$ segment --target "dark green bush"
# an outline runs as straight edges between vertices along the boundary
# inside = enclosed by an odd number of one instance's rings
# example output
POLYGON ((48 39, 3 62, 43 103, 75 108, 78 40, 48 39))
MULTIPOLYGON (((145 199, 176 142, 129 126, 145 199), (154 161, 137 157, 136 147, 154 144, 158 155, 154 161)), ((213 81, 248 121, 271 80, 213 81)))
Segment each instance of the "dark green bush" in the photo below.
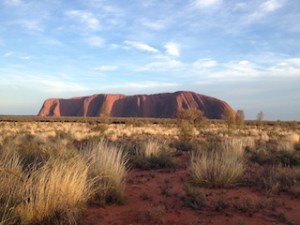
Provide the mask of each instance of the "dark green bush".
POLYGON ((171 154, 167 152, 163 151, 157 156, 152 156, 148 158, 139 155, 131 156, 131 157, 129 161, 130 165, 131 165, 135 168, 147 170, 154 169, 174 168, 176 168, 176 164, 173 159, 171 154))
POLYGON ((262 173, 256 178, 256 184, 255 182, 256 187, 257 187, 264 190, 269 193, 274 193, 276 194, 282 192, 292 192, 292 190, 295 186, 299 186, 300 184, 300 168, 298 167, 290 167, 274 166, 270 166, 268 167, 264 167, 264 169, 262 173))
POLYGON ((251 153, 250 158, 251 161, 258 163, 261 165, 274 165, 293 166, 300 166, 300 152, 296 151, 286 152, 288 151, 270 151, 264 149, 251 153))
POLYGON ((187 141, 185 140, 178 140, 174 142, 171 144, 171 148, 172 147, 179 151, 196 151, 200 148, 201 144, 198 141, 194 140, 187 141))

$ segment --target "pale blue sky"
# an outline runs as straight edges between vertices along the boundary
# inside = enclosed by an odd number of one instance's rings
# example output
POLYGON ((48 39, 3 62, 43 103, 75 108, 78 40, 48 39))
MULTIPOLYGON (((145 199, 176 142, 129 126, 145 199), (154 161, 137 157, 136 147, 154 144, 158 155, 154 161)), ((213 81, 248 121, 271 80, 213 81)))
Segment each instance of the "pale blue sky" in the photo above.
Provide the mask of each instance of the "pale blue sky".
POLYGON ((0 114, 15 114, 20 115, 37 114, 44 100, 51 97, 60 97, 64 98, 101 93, 148 94, 163 92, 172 92, 180 90, 193 91, 225 100, 235 109, 244 109, 247 119, 255 119, 258 112, 263 111, 267 120, 300 120, 300 0, 294 0, 0 0, 0 114))

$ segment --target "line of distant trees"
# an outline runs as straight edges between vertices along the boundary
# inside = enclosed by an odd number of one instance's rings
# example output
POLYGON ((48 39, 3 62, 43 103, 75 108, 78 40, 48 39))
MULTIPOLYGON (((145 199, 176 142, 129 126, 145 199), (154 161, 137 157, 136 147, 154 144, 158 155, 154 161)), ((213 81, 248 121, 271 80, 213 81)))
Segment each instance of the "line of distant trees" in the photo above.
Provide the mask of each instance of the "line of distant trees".
MULTIPOLYGON (((192 135, 191 133, 192 133, 193 128, 200 129, 198 128, 203 127, 207 124, 207 120, 205 116, 204 117, 204 112, 198 109, 197 109, 191 108, 193 109, 182 110, 180 111, 176 114, 177 122, 179 126, 181 133, 182 138, 185 139, 190 139, 192 135)), ((234 127, 241 129, 245 126, 245 115, 244 110, 240 109, 237 110, 236 113, 228 109, 223 115, 223 119, 229 130, 234 127)), ((264 113, 260 111, 257 115, 257 123, 260 127, 263 123, 264 117, 264 113)))

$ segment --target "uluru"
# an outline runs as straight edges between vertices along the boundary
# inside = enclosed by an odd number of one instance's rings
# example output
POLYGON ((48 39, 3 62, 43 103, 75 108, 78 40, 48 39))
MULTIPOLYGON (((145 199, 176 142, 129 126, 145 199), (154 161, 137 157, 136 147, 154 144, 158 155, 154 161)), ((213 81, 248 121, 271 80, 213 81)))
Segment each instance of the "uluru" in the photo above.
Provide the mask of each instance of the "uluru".
POLYGON ((92 117, 98 117, 102 115, 108 115, 114 117, 138 117, 161 118, 173 118, 179 110, 194 108, 204 111, 204 116, 210 119, 221 119, 226 111, 234 111, 229 104, 222 100, 193 92, 182 91, 171 93, 163 93, 147 95, 131 95, 131 96, 120 94, 98 94, 89 96, 69 98, 70 99, 55 98, 47 99, 40 110, 38 116, 69 116, 92 117))

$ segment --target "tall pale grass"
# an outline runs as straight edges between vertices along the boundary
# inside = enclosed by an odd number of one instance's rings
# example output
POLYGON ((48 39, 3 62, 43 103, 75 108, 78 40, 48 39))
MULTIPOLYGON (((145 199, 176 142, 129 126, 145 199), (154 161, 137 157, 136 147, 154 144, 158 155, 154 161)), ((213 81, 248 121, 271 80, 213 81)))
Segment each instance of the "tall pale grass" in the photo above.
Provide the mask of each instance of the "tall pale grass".
POLYGON ((89 166, 89 179, 93 179, 93 183, 94 195, 92 201, 99 204, 102 204, 106 202, 123 202, 125 197, 124 189, 125 187, 124 180, 125 182, 125 177, 128 171, 127 164, 127 155, 123 152, 121 148, 112 145, 103 139, 102 139, 97 143, 93 143, 88 146, 83 152, 83 156, 89 166))
POLYGON ((10 146, 6 146, 0 149, 0 172, 3 179, 3 175, 5 177, 10 174, 15 175, 17 178, 22 172, 22 162, 19 154, 14 149, 14 145, 8 145, 10 146))
POLYGON ((139 150, 138 154, 146 158, 149 158, 153 156, 159 156, 159 155, 161 152, 161 146, 159 142, 151 140, 148 140, 142 147, 142 149, 139 149, 139 150))
POLYGON ((230 138, 222 141, 220 148, 221 148, 221 151, 235 155, 238 157, 242 158, 244 155, 244 150, 246 142, 245 140, 238 138, 230 138))
MULTIPOLYGON (((39 145, 29 145, 36 147, 32 153, 27 145, 22 147, 14 138, 3 146, 0 146, 0 225, 21 224, 76 224, 77 219, 86 205, 88 201, 104 203, 108 201, 116 201, 121 202, 125 199, 124 186, 124 180, 127 173, 127 160, 126 156, 120 148, 112 146, 103 140, 96 144, 90 145, 82 154, 73 148, 69 148, 60 141, 56 144, 48 140, 44 143, 39 145), (41 160, 27 160, 31 158, 41 160)), ((30 139, 30 143, 35 141, 30 139)))
POLYGON ((9 148, 1 148, 0 151, 0 225, 8 225, 15 224, 17 220, 17 217, 14 210, 18 202, 20 194, 19 193, 19 187, 21 183, 23 175, 22 170, 20 156, 9 148))
POLYGON ((14 210, 17 203, 14 200, 14 195, 17 190, 17 186, 12 186, 9 192, 0 194, 0 225, 15 225, 16 223, 18 218, 17 217, 15 214, 14 210))
POLYGON ((75 224, 77 216, 80 213, 91 194, 91 186, 87 179, 88 179, 88 168, 83 160, 79 157, 75 157, 69 160, 61 159, 49 160, 43 167, 32 171, 31 173, 23 183, 22 188, 22 203, 16 207, 16 212, 24 224, 29 224, 54 223, 54 221, 63 221, 70 224, 75 224))
MULTIPOLYGON (((50 224, 59 223, 64 223, 75 224, 77 218, 91 195, 91 182, 88 178, 88 167, 82 157, 75 153, 55 156, 54 154, 41 164, 35 162, 27 169, 25 160, 21 160, 20 155, 26 157, 14 140, 6 143, 0 150, 0 225, 13 224, 41 224, 46 223, 50 224)), ((35 154, 43 154, 44 149, 40 149, 41 153, 37 151, 35 154)))
POLYGON ((197 185, 201 185, 211 187, 228 187, 237 183, 241 181, 243 176, 244 156, 244 150, 241 141, 225 140, 223 144, 221 149, 214 149, 211 151, 206 151, 193 153, 191 163, 190 174, 191 182, 197 185))
POLYGON ((285 140, 280 140, 277 145, 277 146, 276 150, 278 151, 291 152, 295 151, 294 144, 293 142, 285 140))
POLYGON ((24 174, 22 170, 22 162, 18 153, 14 151, 10 148, 3 148, 1 149, 0 150, 0 195, 1 193, 3 199, 3 197, 9 197, 12 187, 18 186, 19 184, 22 180, 24 176, 24 174))

